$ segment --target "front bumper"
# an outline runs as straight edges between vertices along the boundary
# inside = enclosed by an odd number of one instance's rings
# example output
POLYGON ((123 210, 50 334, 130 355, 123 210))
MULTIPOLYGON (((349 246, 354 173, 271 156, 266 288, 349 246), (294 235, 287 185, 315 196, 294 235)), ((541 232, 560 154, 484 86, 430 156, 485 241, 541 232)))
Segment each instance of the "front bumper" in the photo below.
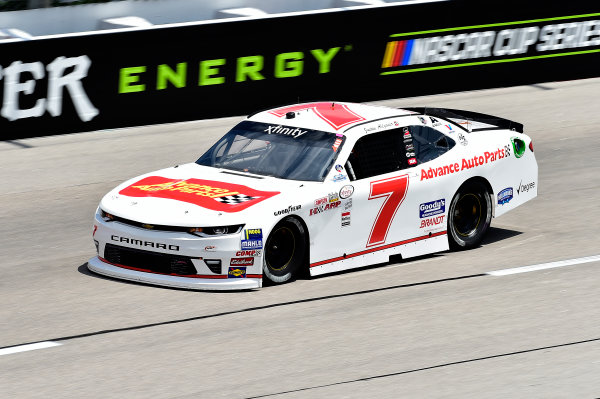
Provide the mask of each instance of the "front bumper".
POLYGON ((88 261, 88 269, 100 274, 116 278, 162 286, 200 290, 235 290, 259 288, 262 286, 262 251, 245 251, 241 250, 242 240, 242 233, 215 237, 198 237, 184 232, 160 231, 138 227, 117 221, 104 221, 97 212, 94 222, 93 237, 97 247, 97 256, 88 261), (220 262, 216 268, 211 268, 208 262, 220 262))
POLYGON ((199 290, 238 290, 260 288, 262 285, 262 278, 250 278, 230 279, 225 276, 217 278, 196 278, 175 276, 144 272, 137 271, 114 265, 100 259, 101 258, 97 256, 88 260, 88 269, 96 273, 111 277, 133 281, 163 286, 199 290))

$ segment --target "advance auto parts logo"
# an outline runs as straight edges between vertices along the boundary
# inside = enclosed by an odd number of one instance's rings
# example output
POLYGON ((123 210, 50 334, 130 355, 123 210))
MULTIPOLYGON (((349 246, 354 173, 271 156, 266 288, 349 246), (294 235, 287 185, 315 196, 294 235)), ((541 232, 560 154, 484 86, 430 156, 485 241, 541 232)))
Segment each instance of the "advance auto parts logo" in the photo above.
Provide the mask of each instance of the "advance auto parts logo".
POLYGON ((382 63, 383 75, 498 63, 524 61, 545 58, 593 53, 600 52, 599 48, 590 48, 600 46, 600 19, 588 19, 595 17, 600 17, 600 13, 560 17, 470 26, 389 35, 393 38, 407 37, 407 40, 392 40, 387 43, 382 63), (433 37, 428 34, 438 34, 433 37), (457 62, 467 60, 470 62, 457 62), (471 60, 486 59, 481 61, 471 60))
POLYGON ((120 191, 119 194, 132 197, 153 197, 169 199, 186 202, 216 211, 233 212, 241 211, 255 204, 278 194, 278 192, 259 191, 243 185, 208 180, 194 179, 173 179, 157 176, 150 176, 136 182, 120 191))

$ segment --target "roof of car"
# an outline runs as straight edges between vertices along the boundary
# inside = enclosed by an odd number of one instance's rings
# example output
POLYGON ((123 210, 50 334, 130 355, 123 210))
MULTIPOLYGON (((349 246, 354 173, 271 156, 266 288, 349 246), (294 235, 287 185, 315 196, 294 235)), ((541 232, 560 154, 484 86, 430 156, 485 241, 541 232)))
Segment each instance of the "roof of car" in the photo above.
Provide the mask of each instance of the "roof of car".
POLYGON ((322 101, 296 104, 265 110, 251 115, 247 118, 252 121, 312 129, 336 133, 342 133, 353 127, 366 122, 407 115, 416 114, 415 112, 406 110, 365 104, 344 102, 322 101))

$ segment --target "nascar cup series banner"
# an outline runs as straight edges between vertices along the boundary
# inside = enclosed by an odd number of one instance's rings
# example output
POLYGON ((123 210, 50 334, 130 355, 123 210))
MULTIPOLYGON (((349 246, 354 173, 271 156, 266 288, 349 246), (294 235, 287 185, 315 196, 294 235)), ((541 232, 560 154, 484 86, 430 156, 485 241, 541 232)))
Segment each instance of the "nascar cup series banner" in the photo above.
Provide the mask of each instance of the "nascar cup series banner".
POLYGON ((449 0, 406 5, 400 3, 382 7, 267 18, 258 20, 208 22, 125 32, 78 35, 0 44, 0 81, 1 85, 0 140, 245 114, 271 106, 317 100, 362 101, 600 76, 600 5, 598 1, 537 0, 489 2, 461 0, 449 0))

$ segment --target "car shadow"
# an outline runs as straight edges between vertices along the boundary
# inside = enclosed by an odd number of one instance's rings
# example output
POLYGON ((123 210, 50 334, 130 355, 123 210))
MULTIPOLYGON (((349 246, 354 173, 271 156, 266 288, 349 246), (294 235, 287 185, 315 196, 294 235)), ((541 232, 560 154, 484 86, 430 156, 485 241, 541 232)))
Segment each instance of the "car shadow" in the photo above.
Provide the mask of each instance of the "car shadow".
POLYGON ((487 232, 483 240, 481 245, 483 246, 491 244, 517 236, 523 234, 523 232, 514 230, 496 227, 490 227, 487 232))
MULTIPOLYGON (((403 259, 400 254, 390 256, 388 262, 369 265, 357 268, 326 274, 322 276, 323 277, 339 275, 361 271, 376 268, 383 267, 399 263, 408 263, 426 259, 442 258, 453 252, 458 252, 477 251, 479 248, 523 234, 523 232, 509 229, 490 226, 481 244, 476 247, 464 250, 450 250, 403 259)), ((320 278, 321 276, 311 276, 306 273, 294 279, 299 280, 308 280, 320 278)))

